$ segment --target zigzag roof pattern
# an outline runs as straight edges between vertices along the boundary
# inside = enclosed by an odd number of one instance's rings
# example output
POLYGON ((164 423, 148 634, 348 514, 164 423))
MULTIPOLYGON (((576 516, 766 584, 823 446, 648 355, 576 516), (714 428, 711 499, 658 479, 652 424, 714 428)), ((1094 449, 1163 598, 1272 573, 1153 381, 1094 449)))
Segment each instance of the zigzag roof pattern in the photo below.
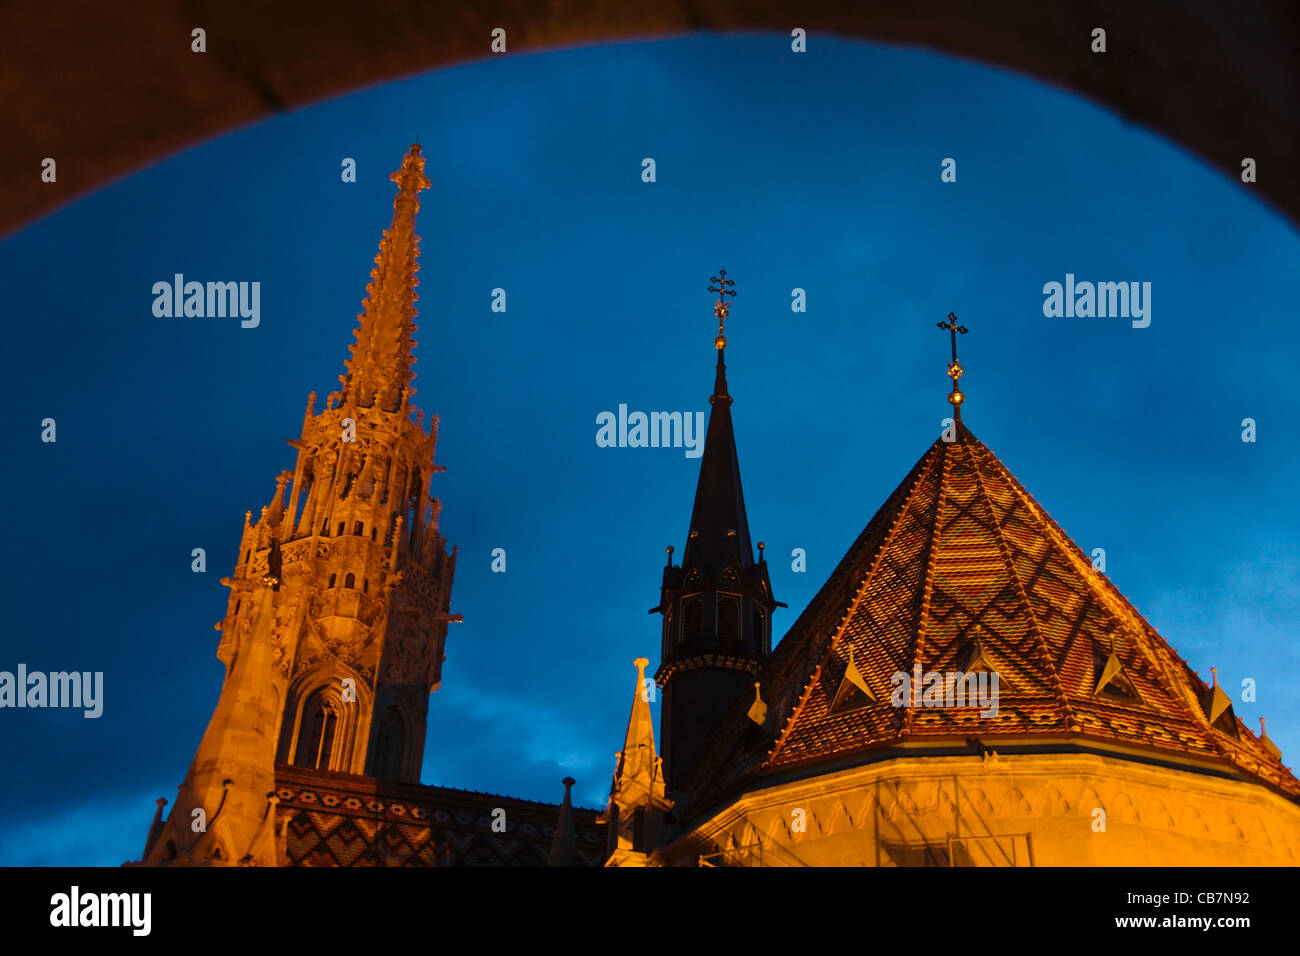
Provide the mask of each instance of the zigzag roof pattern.
POLYGON ((770 658, 760 678, 769 713, 761 734, 743 716, 749 700, 738 701, 689 779, 693 809, 702 810, 752 776, 841 758, 895 743, 977 738, 995 748, 997 739, 1081 738, 1226 764, 1297 798, 1300 783, 1281 762, 1267 738, 1257 738, 1233 715, 1227 695, 1206 685, 1056 524, 991 451, 959 422, 954 441, 937 440, 883 505, 770 658), (913 675, 918 665, 924 673, 988 669, 1000 675, 997 715, 984 717, 978 707, 914 706, 920 700, 891 703, 896 672, 913 675), (851 659, 858 673, 845 680, 851 659))
MULTIPOLYGON (((485 793, 296 768, 281 764, 276 767, 276 833, 282 833, 281 866, 547 866, 560 809, 558 805, 485 793), (505 810, 505 832, 498 832, 493 811, 505 810)), ((572 820, 575 830, 574 865, 599 867, 605 860, 605 827, 597 822, 597 810, 573 807, 572 820)))

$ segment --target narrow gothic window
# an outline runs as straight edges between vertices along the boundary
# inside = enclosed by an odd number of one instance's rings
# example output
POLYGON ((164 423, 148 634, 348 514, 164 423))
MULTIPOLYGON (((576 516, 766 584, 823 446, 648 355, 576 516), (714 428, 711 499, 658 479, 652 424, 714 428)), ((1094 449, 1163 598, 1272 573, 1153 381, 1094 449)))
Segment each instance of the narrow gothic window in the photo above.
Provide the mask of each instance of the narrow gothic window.
POLYGON ((356 521, 354 527, 354 535, 360 536, 364 534, 363 521, 356 521))
POLYGON ((330 588, 334 588, 336 580, 336 574, 330 574, 327 587, 330 588))
POLYGON ((368 594, 368 579, 363 579, 363 593, 368 594))
POLYGON ((337 535, 342 536, 345 531, 345 522, 340 521, 338 524, 337 535))
POLYGON ((329 537, 329 528, 328 519, 326 519, 322 526, 321 532, 322 536, 329 537))
POLYGON ((740 603, 737 597, 730 595, 718 595, 717 602, 719 643, 722 648, 733 649, 738 648, 740 635, 740 603))
POLYGON ((683 615, 681 639, 683 644, 696 643, 700 640, 701 624, 701 600, 698 596, 684 600, 683 605, 683 615))
POLYGON ((371 533, 371 537, 372 541, 377 540, 377 527, 372 527, 371 533))
POLYGON ((323 717, 323 728, 320 738, 320 746, 316 753, 316 761, 315 765, 317 769, 331 769, 332 748, 337 724, 337 715, 332 706, 326 704, 322 711, 323 717))
POLYGON ((355 575, 352 573, 348 573, 345 578, 344 585, 345 588, 355 588, 355 575))
POLYGON ((300 525, 302 519, 306 512, 306 505, 310 496, 311 489, 314 482, 314 477, 309 474, 305 474, 303 479, 298 500, 298 506, 293 517, 294 519, 291 527, 296 528, 300 525))
POLYGON ((762 609, 756 606, 753 608, 753 633, 755 649, 760 653, 764 653, 766 649, 764 630, 764 615, 762 609))
POLYGON ((310 696, 304 705, 298 741, 293 760, 294 765, 311 769, 331 769, 331 758, 338 717, 331 703, 324 700, 322 692, 318 690, 310 696))

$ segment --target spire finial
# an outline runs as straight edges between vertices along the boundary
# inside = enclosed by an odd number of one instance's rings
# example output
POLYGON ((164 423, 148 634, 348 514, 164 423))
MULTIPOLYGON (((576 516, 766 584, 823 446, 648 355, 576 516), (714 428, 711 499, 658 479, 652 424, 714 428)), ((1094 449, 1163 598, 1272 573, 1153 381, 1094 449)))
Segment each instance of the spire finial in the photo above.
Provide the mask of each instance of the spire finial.
POLYGON ((398 187, 391 224, 383 234, 354 337, 350 359, 345 362, 346 374, 340 377, 343 386, 339 401, 360 408, 378 407, 391 413, 401 410, 416 391, 411 383, 416 374, 412 370, 418 278, 419 237, 415 233, 415 218, 420 205, 419 193, 432 185, 424 172, 425 162, 420 145, 412 144, 399 169, 389 177, 398 187))
POLYGON ((711 277, 712 284, 708 287, 708 291, 718 294, 719 298, 714 307, 714 313, 718 320, 718 335, 715 341, 715 347, 720 351, 725 348, 726 344, 724 324, 729 315, 730 306, 726 299, 728 295, 735 297, 737 293, 731 288, 735 281, 726 279, 726 269, 721 269, 718 276, 711 277))
POLYGON ((937 327, 948 330, 951 336, 951 358, 947 374, 953 380, 952 390, 947 399, 954 407, 956 419, 961 420, 961 406, 966 396, 960 391, 959 380, 964 371, 957 359, 957 334, 968 334, 969 329, 958 324, 955 313, 949 312, 946 322, 937 323, 937 327))

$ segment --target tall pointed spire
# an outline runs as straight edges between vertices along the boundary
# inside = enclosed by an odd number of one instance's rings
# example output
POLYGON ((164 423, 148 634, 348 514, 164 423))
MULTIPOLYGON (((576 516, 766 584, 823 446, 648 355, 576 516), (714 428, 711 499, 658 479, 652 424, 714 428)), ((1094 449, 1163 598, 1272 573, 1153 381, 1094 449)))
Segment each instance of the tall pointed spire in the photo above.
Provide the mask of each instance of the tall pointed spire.
POLYGON ((419 239, 414 230, 419 204, 418 192, 432 185, 424 173, 425 162, 420 145, 412 145, 401 165, 389 178, 399 187, 390 228, 383 235, 370 277, 350 359, 345 362, 347 374, 339 377, 343 385, 342 404, 396 411, 404 406, 416 389, 411 387, 416 309, 419 239))
POLYGON ((713 278, 708 290, 719 295, 713 311, 718 321, 718 334, 714 342, 717 353, 714 391, 710 398, 711 410, 687 542, 683 553, 682 566, 708 576, 719 575, 726 564, 738 569, 754 565, 730 408, 732 403, 725 376, 725 323, 731 309, 726 297, 736 295, 725 269, 713 278))
POLYGON ((735 285, 722 269, 708 289, 719 296, 713 310, 718 321, 716 374, 709 419, 686 545, 679 566, 664 567, 659 605, 650 612, 664 615, 662 663, 655 676, 663 688, 663 759, 669 791, 675 791, 719 720, 741 694, 753 699, 753 680, 771 647, 771 613, 780 604, 774 600, 761 546, 757 563, 754 558, 743 495, 725 371, 725 329, 735 285))
POLYGON ((148 863, 168 865, 255 862, 274 866, 278 856, 274 802, 277 767, 291 764, 300 772, 342 773, 416 783, 424 749, 429 694, 440 684, 447 627, 460 617, 449 612, 455 557, 438 529, 438 502, 430 495, 437 439, 436 415, 428 431, 409 405, 417 248, 414 226, 420 190, 429 186, 417 145, 392 177, 399 187, 391 226, 380 244, 342 393, 333 392, 320 413, 309 398, 299 438, 288 443, 297 451, 295 466, 278 477, 274 496, 254 524, 246 512, 234 574, 221 582, 231 589, 217 655, 227 668, 217 705, 169 816, 149 840, 148 863), (191 815, 200 809, 208 816, 208 834, 202 842, 190 831, 191 815))

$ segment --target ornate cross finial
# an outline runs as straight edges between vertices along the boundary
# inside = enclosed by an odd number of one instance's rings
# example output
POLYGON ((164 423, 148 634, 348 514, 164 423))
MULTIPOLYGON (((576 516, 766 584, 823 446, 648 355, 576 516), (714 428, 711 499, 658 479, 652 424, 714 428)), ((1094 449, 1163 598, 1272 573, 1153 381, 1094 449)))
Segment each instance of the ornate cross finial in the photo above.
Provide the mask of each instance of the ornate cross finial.
POLYGON ((734 286, 734 280, 726 280, 726 269, 721 269, 718 276, 711 277, 711 282, 717 284, 708 286, 708 291, 718 294, 719 298, 715 304, 714 311, 719 322, 718 335, 715 341, 715 347, 720 350, 725 348, 726 342, 724 331, 724 324, 729 315, 730 306, 725 297, 729 295, 735 297, 737 293, 729 287, 734 286))
POLYGON ((417 143, 412 145, 403 159, 402 167, 388 177, 399 186, 400 192, 394 199, 395 206, 400 199, 415 199, 420 191, 432 185, 424 174, 425 161, 422 155, 422 149, 417 143))
POLYGON ((959 379, 964 372, 957 359, 957 334, 968 334, 969 329, 958 324, 955 313, 949 312, 946 322, 937 323, 937 327, 950 331, 951 340, 951 360, 947 373, 953 382, 952 390, 948 397, 948 401, 954 406, 956 417, 960 419, 961 405, 965 397, 959 388, 959 379))

